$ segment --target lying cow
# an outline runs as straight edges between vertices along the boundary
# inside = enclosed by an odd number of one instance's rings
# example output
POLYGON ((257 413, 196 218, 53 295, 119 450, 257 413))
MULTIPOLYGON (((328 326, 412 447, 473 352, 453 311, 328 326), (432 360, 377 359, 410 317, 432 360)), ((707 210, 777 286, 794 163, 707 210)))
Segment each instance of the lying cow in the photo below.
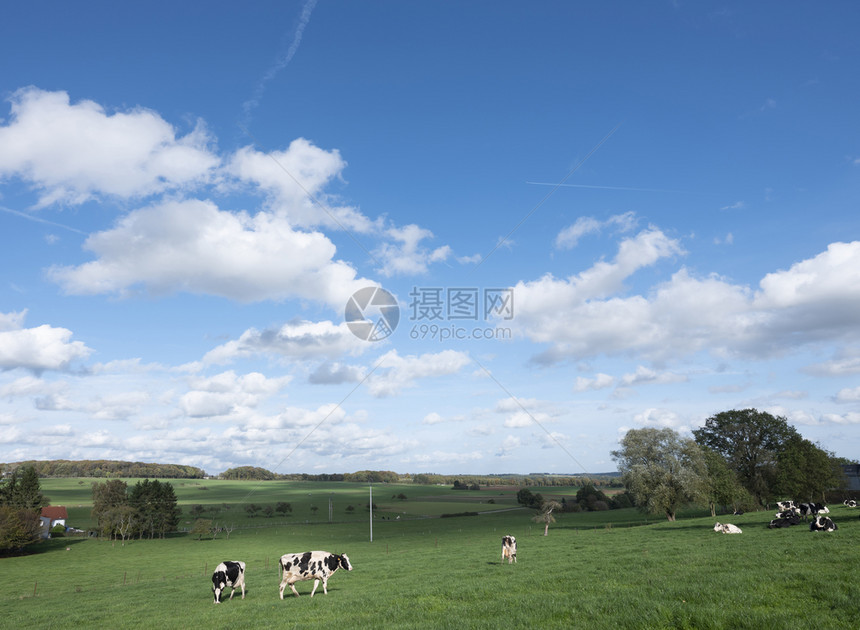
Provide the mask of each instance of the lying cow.
POLYGON ((856 500, 850 499, 843 502, 847 507, 853 508, 857 507, 857 503, 856 500))
POLYGON ((770 521, 769 528, 783 528, 792 526, 797 525, 801 523, 801 517, 794 515, 790 515, 792 516, 777 518, 770 521))
POLYGON ((829 517, 817 516, 810 524, 810 531, 820 531, 831 532, 838 529, 835 523, 829 517))
POLYGON ((300 596, 294 585, 295 582, 313 579, 314 583, 311 593, 312 598, 321 580, 325 594, 327 594, 327 580, 339 567, 349 571, 353 570, 349 560, 345 554, 339 555, 323 551, 312 551, 298 554, 285 554, 279 559, 282 576, 281 583, 279 588, 280 598, 284 599, 284 591, 287 585, 296 596, 300 596))
POLYGON ((738 526, 731 524, 722 524, 717 522, 714 527, 714 531, 719 532, 730 534, 739 534, 743 532, 738 526))
POLYGON ((517 546, 515 537, 510 535, 502 536, 502 562, 507 558, 509 564, 517 562, 517 546))
POLYGON ((779 512, 785 511, 791 509, 795 507, 794 502, 790 500, 785 501, 780 501, 776 503, 777 508, 779 512))
POLYGON ((227 587, 232 587, 230 598, 231 600, 236 589, 241 587, 242 597, 243 600, 245 596, 245 562, 239 561, 227 561, 221 563, 216 567, 212 577, 214 597, 214 603, 220 603, 222 594, 227 587))
POLYGON ((788 518, 796 517, 800 515, 798 508, 792 508, 785 511, 775 513, 775 518, 781 519, 788 518))

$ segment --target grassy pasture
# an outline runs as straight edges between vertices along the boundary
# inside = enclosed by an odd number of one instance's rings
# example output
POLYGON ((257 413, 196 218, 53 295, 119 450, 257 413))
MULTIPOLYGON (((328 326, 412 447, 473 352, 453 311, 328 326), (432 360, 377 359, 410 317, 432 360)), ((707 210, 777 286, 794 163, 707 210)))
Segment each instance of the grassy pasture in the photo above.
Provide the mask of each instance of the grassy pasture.
MULTIPOLYGON (((650 519, 650 524, 631 528, 646 519, 633 510, 561 515, 545 538, 528 511, 500 511, 473 517, 423 518, 447 512, 498 510, 514 505, 496 491, 466 492, 437 487, 374 485, 374 503, 405 514, 400 521, 374 520, 372 543, 368 538, 366 485, 272 482, 267 483, 206 481, 175 483, 183 508, 197 503, 232 506, 223 513, 237 515, 237 528, 229 538, 198 541, 182 535, 154 541, 133 541, 125 546, 107 541, 58 538, 36 547, 35 555, 0 560, 0 616, 4 627, 161 628, 277 628, 345 627, 350 628, 783 628, 787 627, 854 628, 859 597, 857 551, 860 540, 860 511, 834 505, 832 516, 841 529, 831 534, 811 533, 806 526, 768 531, 769 511, 724 518, 744 528, 742 536, 713 533, 713 519, 691 512, 675 523, 650 519), (277 558, 283 553, 313 549, 347 553, 356 569, 350 573, 338 571, 329 582, 329 594, 308 598, 312 581, 296 585, 303 597, 278 600, 277 558), (213 605, 210 576, 217 563, 230 558, 247 562, 247 597, 213 605), (241 506, 248 502, 271 503, 281 500, 293 503, 293 517, 246 518, 241 506), (505 533, 517 535, 519 563, 514 566, 500 563, 500 536, 505 533), (318 505, 317 520, 328 520, 328 496, 334 496, 336 523, 303 523, 313 517, 309 505, 318 505), (338 520, 346 505, 361 503, 361 514, 338 520), (407 501, 390 499, 403 491, 407 501)), ((73 480, 44 480, 43 489, 55 504, 79 505, 88 514, 88 489, 73 480)))

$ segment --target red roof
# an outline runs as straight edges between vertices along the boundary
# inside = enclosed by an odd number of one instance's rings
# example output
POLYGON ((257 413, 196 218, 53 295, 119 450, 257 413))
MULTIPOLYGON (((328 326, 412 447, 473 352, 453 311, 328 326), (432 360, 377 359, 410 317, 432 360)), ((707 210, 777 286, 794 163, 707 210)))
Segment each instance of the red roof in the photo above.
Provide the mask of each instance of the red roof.
POLYGON ((65 506, 47 506, 41 508, 41 516, 44 517, 49 518, 53 521, 68 518, 67 511, 65 506))

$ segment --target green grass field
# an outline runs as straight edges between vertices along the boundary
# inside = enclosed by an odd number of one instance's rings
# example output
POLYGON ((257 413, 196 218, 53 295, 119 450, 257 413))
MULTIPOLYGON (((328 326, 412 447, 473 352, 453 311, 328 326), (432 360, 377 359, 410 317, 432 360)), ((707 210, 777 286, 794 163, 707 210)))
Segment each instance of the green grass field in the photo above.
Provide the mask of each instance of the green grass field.
MULTIPOLYGON (((453 491, 445 487, 379 485, 372 490, 380 515, 401 515, 401 521, 375 519, 370 543, 366 486, 334 483, 206 481, 174 482, 184 510, 196 503, 218 507, 217 522, 235 517, 236 529, 229 538, 195 540, 186 535, 127 543, 61 537, 36 546, 33 555, 0 559, 0 619, 7 628, 239 628, 529 628, 856 628, 856 608, 860 598, 857 563, 860 534, 860 511, 834 505, 832 516, 840 528, 834 533, 811 533, 805 525, 781 530, 767 530, 772 511, 717 518, 743 527, 743 535, 724 535, 713 532, 713 519, 693 510, 672 524, 630 510, 560 515, 546 538, 527 510, 497 511, 469 517, 433 518, 441 513, 514 509, 514 490, 453 491), (303 597, 278 599, 277 559, 281 554, 317 549, 349 554, 354 572, 339 571, 329 580, 329 594, 309 597, 312 581, 296 585, 303 597), (210 576, 218 561, 243 559, 247 564, 247 596, 213 605, 210 576), (261 504, 289 501, 294 507, 291 517, 247 518, 241 506, 252 501, 261 504), (500 537, 508 532, 518 538, 518 564, 500 563, 500 537), (329 497, 334 505, 334 523, 327 522, 329 497), (402 492, 407 500, 391 499, 402 492)), ((55 503, 70 507, 70 525, 87 526, 90 481, 44 479, 43 490, 55 503)))

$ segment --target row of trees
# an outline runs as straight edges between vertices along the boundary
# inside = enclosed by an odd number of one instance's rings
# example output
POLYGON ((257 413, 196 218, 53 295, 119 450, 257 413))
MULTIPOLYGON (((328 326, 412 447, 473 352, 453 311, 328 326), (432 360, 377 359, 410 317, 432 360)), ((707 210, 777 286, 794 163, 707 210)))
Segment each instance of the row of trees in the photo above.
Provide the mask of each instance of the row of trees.
POLYGON ((97 521, 100 535, 120 538, 124 541, 135 536, 152 538, 161 537, 177 528, 181 513, 173 486, 168 482, 146 479, 129 488, 125 481, 115 480, 94 483, 92 489, 93 505, 92 516, 97 521))
POLYGON ((715 516, 717 505, 745 508, 759 507, 782 497, 804 501, 823 500, 825 491, 839 485, 843 461, 802 437, 785 419, 753 409, 724 411, 707 419, 704 426, 693 431, 694 439, 684 438, 671 429, 631 429, 621 441, 621 449, 611 452, 622 474, 622 481, 637 505, 651 513, 664 513, 671 522, 680 507, 691 503, 708 505, 715 516))
POLYGON ((32 466, 24 466, 15 469, 10 475, 0 481, 0 552, 16 552, 21 550, 27 545, 40 540, 41 529, 40 512, 42 506, 48 505, 49 501, 41 492, 38 474, 32 466))
POLYGON ((53 460, 39 461, 34 460, 23 462, 0 464, 0 468, 7 470, 13 470, 23 467, 32 467, 40 477, 84 477, 107 478, 162 478, 199 479, 205 477, 205 471, 197 467, 174 464, 164 464, 137 462, 130 462, 111 460, 53 460))

